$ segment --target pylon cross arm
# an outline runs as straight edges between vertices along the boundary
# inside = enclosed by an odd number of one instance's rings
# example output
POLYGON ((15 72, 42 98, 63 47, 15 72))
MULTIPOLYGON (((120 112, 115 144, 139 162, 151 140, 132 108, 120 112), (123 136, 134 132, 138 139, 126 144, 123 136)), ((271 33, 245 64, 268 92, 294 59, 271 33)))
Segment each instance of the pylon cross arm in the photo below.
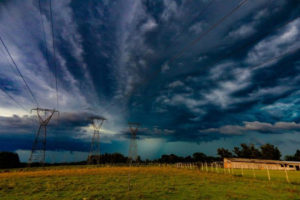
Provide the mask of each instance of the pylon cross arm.
POLYGON ((93 126, 94 130, 96 130, 100 131, 101 128, 103 124, 104 120, 99 119, 101 120, 95 119, 93 121, 93 126), (100 123, 96 123, 99 122, 100 121, 100 123))
POLYGON ((139 123, 134 123, 130 122, 129 124, 128 122, 130 130, 132 134, 136 134, 140 125, 139 123))
POLYGON ((51 119, 55 112, 56 113, 60 113, 56 110, 52 109, 36 108, 31 110, 32 111, 36 111, 37 113, 37 115, 41 124, 43 125, 47 125, 51 119), (46 116, 48 117, 43 118, 41 115, 41 112, 44 112, 45 116, 46 116), (50 115, 49 116, 45 115, 48 113, 50 113, 50 115))
POLYGON ((138 130, 137 126, 136 128, 134 128, 130 127, 131 132, 132 134, 136 134, 138 130))

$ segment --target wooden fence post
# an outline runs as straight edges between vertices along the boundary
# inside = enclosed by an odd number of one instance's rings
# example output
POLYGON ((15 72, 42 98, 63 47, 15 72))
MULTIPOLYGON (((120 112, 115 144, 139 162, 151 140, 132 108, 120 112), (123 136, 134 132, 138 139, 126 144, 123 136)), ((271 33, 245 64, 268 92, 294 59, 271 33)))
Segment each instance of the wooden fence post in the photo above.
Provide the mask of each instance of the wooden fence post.
POLYGON ((252 165, 252 170, 254 178, 256 178, 256 173, 255 175, 254 167, 252 165))
POLYGON ((214 162, 212 165, 214 165, 211 167, 213 167, 212 171, 216 171, 216 167, 214 162))
POLYGON ((242 176, 244 176, 243 167, 241 168, 242 170, 242 176))
POLYGON ((288 176, 288 174, 285 166, 285 173, 287 182, 290 183, 288 176))
POLYGON ((267 165, 267 171, 269 182, 271 180, 269 170, 267 165))

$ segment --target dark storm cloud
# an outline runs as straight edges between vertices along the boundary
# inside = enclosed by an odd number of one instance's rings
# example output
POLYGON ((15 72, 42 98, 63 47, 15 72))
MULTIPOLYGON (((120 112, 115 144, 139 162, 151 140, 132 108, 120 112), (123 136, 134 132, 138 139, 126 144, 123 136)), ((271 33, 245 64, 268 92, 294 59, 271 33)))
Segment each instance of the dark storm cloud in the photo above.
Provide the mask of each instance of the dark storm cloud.
POLYGON ((223 126, 219 128, 213 128, 202 130, 199 131, 206 133, 212 133, 216 132, 218 133, 232 135, 236 135, 245 134, 249 132, 272 133, 292 132, 294 131, 299 132, 300 130, 300 124, 298 124, 294 122, 276 122, 275 124, 258 122, 259 121, 256 121, 252 122, 243 122, 243 126, 235 125, 229 125, 223 126))
MULTIPOLYGON (((173 110, 174 106, 180 106, 190 112, 190 116, 186 115, 182 115, 182 124, 187 123, 194 124, 193 121, 198 121, 198 127, 216 127, 226 124, 239 123, 244 119, 254 120, 261 119, 260 115, 265 115, 262 121, 271 120, 275 120, 266 113, 259 113, 264 106, 272 104, 280 100, 288 97, 298 91, 297 85, 299 84, 299 68, 296 63, 299 51, 299 20, 295 14, 299 7, 293 11, 289 17, 282 15, 293 7, 295 1, 280 8, 273 5, 270 7, 264 8, 257 12, 249 14, 248 20, 243 19, 238 23, 241 30, 227 33, 229 37, 239 37, 231 40, 245 43, 242 49, 244 53, 238 52, 232 56, 226 57, 218 63, 213 64, 205 63, 206 55, 199 58, 200 63, 197 67, 202 71, 195 71, 173 77, 169 82, 164 84, 164 91, 159 90, 158 94, 162 94, 155 99, 156 112, 171 112, 175 116, 178 109, 173 110), (269 24, 274 17, 282 16, 277 27, 262 33, 255 29, 254 32, 254 25, 260 27, 258 24, 269 24), (246 26, 251 22, 251 28, 246 26), (247 43, 247 40, 252 41, 247 43)), ((235 48, 235 43, 232 46, 228 45, 226 51, 236 51, 242 48, 235 48)), ((178 127, 176 121, 172 124, 178 127)), ((222 48, 220 53, 225 51, 222 48)), ((177 69, 181 67, 173 66, 177 69)), ((193 69, 193 64, 190 65, 193 69)))
MULTIPOLYGON (((73 138, 67 137, 58 137, 54 138, 50 136, 47 140, 47 145, 46 143, 47 150, 52 151, 58 150, 73 151, 77 151, 88 152, 90 149, 90 140, 88 141, 80 139, 73 138)), ((1 151, 15 151, 20 149, 27 150, 31 150, 33 141, 34 141, 34 138, 33 133, 31 136, 25 135, 27 136, 21 135, 22 136, 13 137, 10 135, 1 135, 0 138, 1 151)), ((126 152, 127 148, 126 144, 120 141, 116 140, 112 140, 112 141, 108 143, 104 142, 101 143, 102 152, 111 152, 109 153, 116 152, 126 152)))
MULTIPOLYGON (((47 150, 67 150, 84 151, 88 151, 93 132, 92 128, 87 130, 86 129, 91 123, 91 117, 95 116, 94 114, 86 113, 61 113, 58 119, 55 114, 47 129, 48 130, 47 135, 47 150)), ((37 129, 39 125, 37 117, 31 116, 26 116, 20 117, 16 115, 10 117, 0 117, 0 127, 1 125, 0 134, 0 142, 2 150, 31 149, 37 129)), ((111 135, 101 132, 101 139, 106 145, 103 146, 109 146, 108 144, 112 142, 117 144, 119 139, 127 138, 125 134, 117 134, 111 135)), ((111 148, 106 148, 106 150, 110 149, 111 148)))
MULTIPOLYGON (((88 126, 92 124, 91 118, 96 116, 90 113, 85 112, 81 112, 72 113, 64 112, 59 114, 55 113, 54 114, 48 126, 53 130, 57 131, 61 131, 65 132, 64 135, 69 132, 73 132, 74 137, 80 129, 88 126)), ((16 134, 25 133, 29 131, 34 128, 38 127, 39 123, 38 117, 33 115, 26 115, 22 117, 18 116, 19 115, 15 115, 11 117, 0 117, 0 124, 1 128, 0 133, 6 134, 4 133, 16 134)), ((47 119, 42 113, 41 116, 43 119, 47 119)), ((50 117, 50 114, 46 115, 50 117)))
MULTIPOLYGON (((53 1, 54 27, 54 41, 56 45, 56 59, 58 71, 59 107, 63 112, 58 120, 54 119, 49 126, 49 138, 54 141, 54 135, 64 142, 59 148, 65 146, 79 150, 84 150, 89 137, 89 115, 98 114, 108 119, 104 124, 104 139, 108 141, 115 140, 122 141, 130 136, 127 125, 127 121, 139 121, 142 125, 137 139, 154 138, 161 138, 171 142, 181 141, 196 142, 217 140, 225 138, 234 140, 235 136, 256 133, 268 134, 273 133, 297 132, 300 119, 299 113, 300 53, 300 4, 298 0, 284 1, 249 1, 230 17, 215 27, 193 46, 189 46, 180 57, 170 61, 172 57, 178 53, 188 44, 200 36, 238 5, 241 1, 187 1, 183 0, 143 1, 128 0, 124 1, 82 1, 81 0, 53 1)), ((47 1, 42 3, 42 18, 45 28, 47 43, 44 43, 37 1, 26 1, 14 0, 0 3, 0 33, 41 105, 47 107, 56 107, 56 97, 50 17, 47 1), (47 47, 50 62, 48 62, 45 47, 47 47)), ((0 124, 3 141, 9 141, 9 134, 15 135, 20 139, 13 146, 23 147, 21 141, 28 142, 28 132, 32 133, 32 117, 28 117, 1 92, 0 111, 0 124)), ((22 81, 11 68, 4 49, 0 46, 0 82, 4 89, 16 98, 26 109, 34 106, 22 81)), ((55 143, 50 141, 49 145, 53 148, 55 143)))

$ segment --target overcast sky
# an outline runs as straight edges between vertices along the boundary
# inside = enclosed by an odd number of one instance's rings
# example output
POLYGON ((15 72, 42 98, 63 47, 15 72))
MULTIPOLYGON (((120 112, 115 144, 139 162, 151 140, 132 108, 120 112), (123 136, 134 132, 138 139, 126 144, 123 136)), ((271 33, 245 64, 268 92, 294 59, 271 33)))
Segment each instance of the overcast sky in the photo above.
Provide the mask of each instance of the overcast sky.
POLYGON ((218 147, 232 148, 242 143, 259 145, 269 142, 278 146, 284 154, 293 154, 300 145, 300 59, 300 0, 253 0, 249 1, 233 0, 204 0, 200 1, 182 0, 86 0, 52 0, 54 36, 52 38, 49 1, 41 0, 41 15, 38 0, 0 0, 0 35, 33 94, 31 95, 2 44, 0 42, 0 150, 19 152, 22 160, 26 161, 39 123, 30 109, 37 107, 36 99, 40 107, 59 109, 60 117, 55 116, 48 126, 47 149, 52 151, 54 156, 60 156, 60 160, 65 159, 55 151, 67 152, 64 158, 72 155, 74 160, 84 159, 88 151, 93 131, 89 118, 92 114, 106 117, 101 134, 101 152, 120 152, 127 155, 128 149, 128 121, 141 122, 141 128, 138 133, 138 152, 144 158, 155 158, 166 153, 185 155, 200 151, 214 156, 218 147), (55 64, 57 69, 57 79, 58 93, 56 91, 55 64), (53 49, 53 42, 55 46, 55 56, 53 49), (58 108, 56 101, 58 95, 58 108))

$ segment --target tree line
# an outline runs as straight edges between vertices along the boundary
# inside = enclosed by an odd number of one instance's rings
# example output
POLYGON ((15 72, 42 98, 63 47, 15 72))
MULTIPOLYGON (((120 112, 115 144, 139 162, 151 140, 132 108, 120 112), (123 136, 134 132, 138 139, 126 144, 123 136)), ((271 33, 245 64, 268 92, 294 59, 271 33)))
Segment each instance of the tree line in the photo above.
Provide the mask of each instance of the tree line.
MULTIPOLYGON (((281 160, 281 153, 279 149, 275 146, 271 144, 266 144, 262 145, 258 148, 251 144, 248 145, 244 143, 239 146, 233 148, 233 150, 229 150, 224 148, 218 148, 216 157, 212 156, 208 156, 201 152, 197 152, 191 155, 185 156, 180 156, 173 154, 163 154, 160 158, 151 160, 150 159, 142 160, 139 155, 135 162, 143 164, 158 163, 171 163, 169 164, 180 162, 188 163, 195 162, 209 162, 221 161, 225 158, 230 158, 234 157, 243 158, 258 159, 281 160)), ((20 163, 18 154, 11 152, 0 152, 0 169, 7 168, 25 167, 27 163, 20 163)), ((100 164, 124 164, 128 163, 129 158, 120 153, 114 153, 110 154, 106 153, 101 155, 100 156, 100 164)), ((300 150, 297 150, 294 155, 289 155, 285 156, 285 160, 290 161, 300 161, 300 150)), ((87 164, 86 160, 79 162, 68 162, 51 164, 47 163, 46 166, 53 165, 80 165, 87 164)))
MULTIPOLYGON (((234 147, 232 151, 228 150, 229 149, 219 148, 217 150, 217 154, 218 154, 220 158, 229 158, 236 157, 240 158, 259 159, 276 160, 280 160, 281 158, 281 153, 279 149, 275 146, 271 144, 266 144, 262 145, 258 148, 257 148, 252 144, 248 145, 244 143, 240 144, 240 147, 234 147)), ((285 156, 284 160, 291 161, 300 161, 300 150, 297 150, 295 154, 293 155, 289 155, 285 156)))

